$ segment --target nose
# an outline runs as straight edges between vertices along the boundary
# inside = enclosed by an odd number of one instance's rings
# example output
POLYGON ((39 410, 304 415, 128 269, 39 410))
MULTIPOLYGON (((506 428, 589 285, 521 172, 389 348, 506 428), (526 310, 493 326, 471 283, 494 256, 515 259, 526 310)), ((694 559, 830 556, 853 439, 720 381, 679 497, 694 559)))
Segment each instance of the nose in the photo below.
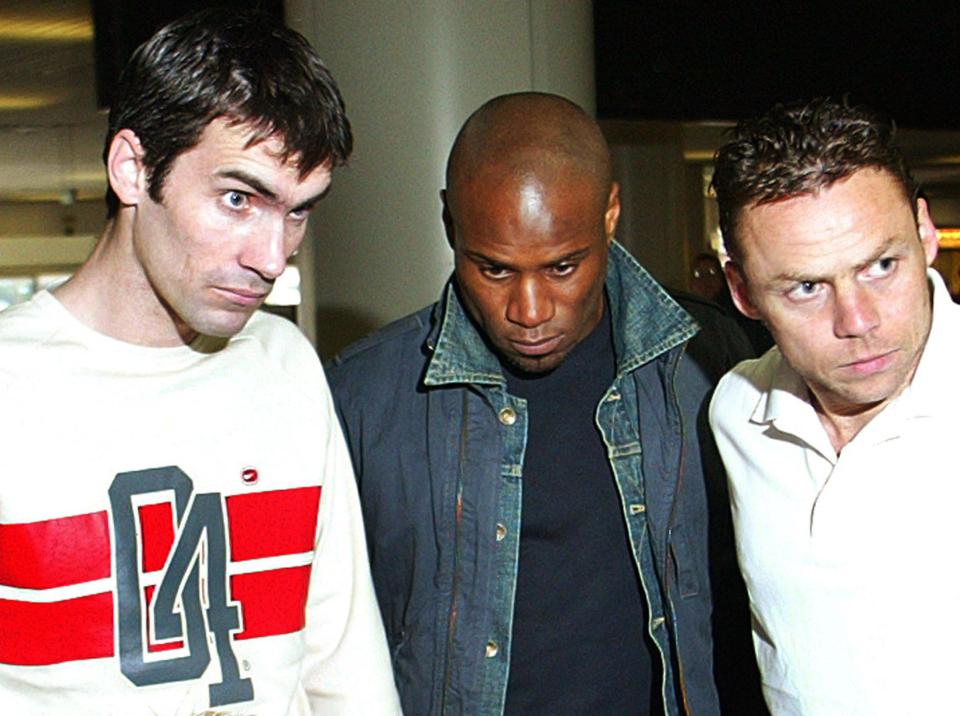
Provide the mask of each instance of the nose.
POLYGON ((554 318, 555 306, 549 287, 545 286, 541 277, 535 276, 521 276, 513 288, 507 310, 507 317, 510 322, 529 329, 535 328, 554 318))
POLYGON ((879 314, 876 307, 875 298, 870 294, 869 290, 853 282, 853 284, 836 289, 834 312, 834 331, 837 338, 865 336, 879 325, 879 314))
POLYGON ((287 261, 292 252, 288 246, 290 242, 284 220, 280 218, 266 221, 259 225, 246 243, 245 249, 239 260, 242 265, 258 274, 267 281, 274 281, 286 268, 287 261))

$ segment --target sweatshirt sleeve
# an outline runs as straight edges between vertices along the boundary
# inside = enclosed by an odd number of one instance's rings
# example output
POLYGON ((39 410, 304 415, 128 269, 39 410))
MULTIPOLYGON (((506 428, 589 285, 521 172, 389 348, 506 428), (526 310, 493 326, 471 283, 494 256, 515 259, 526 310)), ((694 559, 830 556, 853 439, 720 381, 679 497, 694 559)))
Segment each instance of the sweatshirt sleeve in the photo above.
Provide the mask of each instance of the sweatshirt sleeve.
POLYGON ((327 385, 323 379, 323 404, 317 407, 325 413, 326 430, 317 448, 325 455, 323 471, 317 539, 306 613, 306 657, 303 664, 302 680, 313 714, 386 715, 400 713, 399 700, 394 682, 386 640, 371 578, 357 488, 346 446, 327 385))

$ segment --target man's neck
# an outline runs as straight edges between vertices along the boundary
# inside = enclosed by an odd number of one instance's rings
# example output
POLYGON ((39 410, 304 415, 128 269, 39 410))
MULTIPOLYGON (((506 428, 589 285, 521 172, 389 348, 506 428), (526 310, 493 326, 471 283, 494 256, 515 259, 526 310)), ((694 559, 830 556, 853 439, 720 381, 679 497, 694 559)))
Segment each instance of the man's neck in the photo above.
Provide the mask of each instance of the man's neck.
POLYGON ((131 228, 121 209, 121 214, 109 222, 91 254, 69 281, 54 289, 53 294, 74 317, 91 329, 118 340, 144 346, 174 346, 189 343, 193 336, 183 334, 156 295, 142 271, 134 253, 131 228), (169 330, 162 333, 156 331, 156 326, 169 326, 169 330))
POLYGON ((819 401, 811 394, 811 400, 821 424, 826 432, 837 455, 839 455, 843 449, 886 405, 887 400, 863 412, 855 414, 844 414, 832 413, 824 410, 819 401))

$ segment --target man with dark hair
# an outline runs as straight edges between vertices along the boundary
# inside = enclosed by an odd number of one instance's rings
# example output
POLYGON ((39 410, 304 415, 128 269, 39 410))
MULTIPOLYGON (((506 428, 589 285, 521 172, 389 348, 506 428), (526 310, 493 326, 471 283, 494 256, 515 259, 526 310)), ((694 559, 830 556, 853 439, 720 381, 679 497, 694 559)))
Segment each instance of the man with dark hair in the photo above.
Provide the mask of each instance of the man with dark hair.
POLYGON ((68 283, 0 314, 0 400, 3 404, 0 503, 0 701, 6 714, 392 714, 399 708, 369 571, 355 480, 319 360, 295 325, 257 310, 304 237, 308 213, 329 187, 332 169, 350 155, 351 133, 335 83, 305 39, 265 17, 229 11, 198 14, 170 24, 139 48, 123 75, 104 150, 110 220, 92 254, 68 283))
MULTIPOLYGON (((249 22, 229 21, 223 12, 208 11, 207 18, 221 17, 226 27, 187 19, 169 24, 144 43, 133 55, 118 82, 117 97, 111 110, 103 157, 106 164, 113 139, 123 128, 135 133, 140 141, 151 199, 160 201, 164 181, 178 156, 198 144, 209 124, 218 117, 235 126, 244 124, 250 146, 272 137, 280 142, 278 158, 298 170, 301 180, 323 164, 328 171, 346 162, 352 150, 352 136, 337 85, 325 66, 303 37, 263 16, 260 29, 249 22)), ((120 205, 112 186, 107 189, 108 216, 115 215, 120 205)))
MULTIPOLYGON (((358 476, 372 567, 404 710, 412 714, 718 714, 714 672, 727 674, 729 713, 751 714, 750 696, 758 698, 744 596, 739 612, 732 535, 724 542, 725 484, 705 421, 705 396, 715 380, 685 349, 699 327, 613 239, 621 205, 607 145, 596 123, 574 104, 553 94, 521 93, 492 99, 467 119, 451 150, 442 200, 444 226, 455 257, 455 272, 437 303, 399 321, 342 352, 328 372, 358 476), (725 629, 743 638, 743 650, 711 637, 725 629), (715 612, 713 589, 725 600, 715 612), (723 572, 725 555, 734 579, 723 572)), ((725 321, 721 313, 702 302, 704 320, 725 321)), ((729 318, 716 336, 738 330, 729 318)))
POLYGON ((827 99, 774 109, 761 118, 740 124, 732 141, 717 152, 714 180, 730 261, 724 269, 735 301, 743 314, 764 320, 778 345, 761 359, 741 364, 721 381, 711 405, 711 421, 729 476, 739 558, 752 602, 754 643, 770 708, 777 714, 923 714, 949 712, 956 704, 948 689, 960 627, 960 581, 949 568, 960 533, 955 511, 960 489, 952 478, 955 405, 960 397, 953 371, 960 344, 960 309, 952 303, 941 278, 929 268, 937 252, 937 232, 896 145, 893 124, 866 110, 827 99))
POLYGON ((763 116, 742 121, 735 130, 735 138, 717 151, 712 185, 718 197, 720 226, 726 250, 733 261, 730 268, 735 268, 742 262, 740 236, 735 226, 744 210, 754 204, 771 204, 781 199, 813 194, 865 168, 881 170, 890 177, 907 202, 914 215, 918 217, 917 186, 895 141, 895 126, 892 121, 867 108, 827 98, 818 98, 807 103, 788 105, 778 104, 763 116))

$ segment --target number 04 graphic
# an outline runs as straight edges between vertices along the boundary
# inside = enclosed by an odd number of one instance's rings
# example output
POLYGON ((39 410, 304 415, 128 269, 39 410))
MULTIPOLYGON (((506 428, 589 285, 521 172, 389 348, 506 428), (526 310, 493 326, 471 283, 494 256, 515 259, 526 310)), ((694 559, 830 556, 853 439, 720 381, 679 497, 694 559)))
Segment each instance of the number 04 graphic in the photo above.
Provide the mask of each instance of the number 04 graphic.
POLYGON ((239 607, 228 603, 227 595, 225 518, 221 497, 216 493, 195 494, 191 506, 192 480, 178 467, 168 466, 117 474, 109 490, 114 525, 119 649, 122 673, 136 685, 143 686, 193 679, 201 676, 211 661, 207 635, 212 635, 221 671, 221 681, 210 685, 210 705, 215 706, 252 700, 254 693, 251 679, 241 677, 229 634, 240 628, 239 607), (146 620, 142 609, 139 563, 140 547, 138 521, 133 496, 160 491, 173 491, 177 536, 160 584, 156 591, 149 617, 158 640, 182 639, 188 647, 189 655, 148 661, 145 657, 146 620), (201 544, 206 544, 206 609, 204 609, 200 586, 201 544), (181 611, 175 609, 179 597, 181 611))

